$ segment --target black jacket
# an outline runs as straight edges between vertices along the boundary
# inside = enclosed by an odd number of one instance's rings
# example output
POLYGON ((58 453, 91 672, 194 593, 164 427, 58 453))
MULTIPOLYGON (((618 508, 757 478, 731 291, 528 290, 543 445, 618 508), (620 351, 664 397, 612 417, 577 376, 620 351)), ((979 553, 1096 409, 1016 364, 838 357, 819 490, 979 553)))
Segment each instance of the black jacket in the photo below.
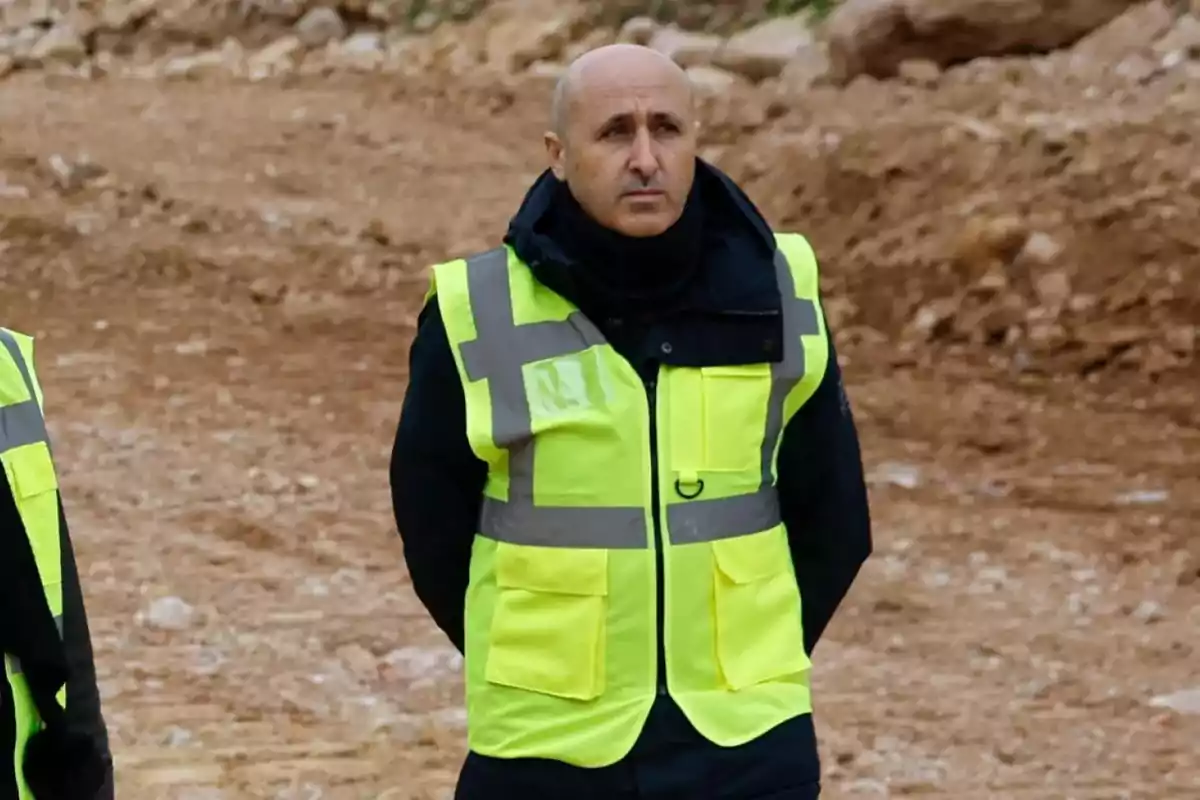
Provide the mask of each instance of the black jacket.
MULTIPOLYGON (((0 469, 0 651, 17 656, 47 726, 27 743, 24 775, 36 796, 69 800, 113 800, 112 764, 106 726, 102 716, 91 645, 81 588, 67 525, 60 498, 59 511, 64 610, 61 641, 47 605, 34 558, 4 471, 0 469), (55 712, 54 695, 65 682, 67 702, 65 713, 55 712)), ((11 687, 0 674, 0 754, 10 754, 0 759, 0 799, 16 798, 12 754, 16 742, 11 687)))
MULTIPOLYGON (((389 469, 393 506, 415 592, 437 624, 461 652, 464 644, 464 610, 471 545, 476 531, 487 467, 473 455, 466 436, 464 396, 436 299, 422 309, 410 354, 410 384, 404 400, 389 469)), ((705 203, 705 246, 702 265, 679 312, 647 324, 617 317, 593 319, 615 349, 649 381, 660 364, 704 366, 752 363, 778 359, 782 352, 781 300, 773 265, 774 241, 771 230, 752 203, 728 177, 700 161, 696 178, 705 203)), ((778 458, 778 490, 802 599, 806 646, 812 650, 871 550, 870 522, 857 435, 843 387, 831 336, 829 366, 821 385, 785 428, 778 458)), ((571 278, 564 249, 540 224, 554 200, 554 178, 547 172, 534 184, 511 223, 506 240, 542 282, 587 312, 593 305, 571 278)))

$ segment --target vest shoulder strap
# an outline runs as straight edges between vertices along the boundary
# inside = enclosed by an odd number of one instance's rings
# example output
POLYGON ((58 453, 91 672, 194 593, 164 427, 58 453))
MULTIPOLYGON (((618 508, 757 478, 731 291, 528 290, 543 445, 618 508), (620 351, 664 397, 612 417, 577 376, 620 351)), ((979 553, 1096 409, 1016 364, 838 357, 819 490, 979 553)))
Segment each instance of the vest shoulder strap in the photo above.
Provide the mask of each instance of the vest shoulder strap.
POLYGON ((776 244, 784 256, 794 279, 796 297, 817 301, 819 294, 819 264, 814 250, 806 237, 798 233, 775 233, 776 244))
POLYGON ((16 370, 27 389, 31 398, 36 400, 40 409, 43 402, 41 387, 34 367, 33 352, 34 341, 32 337, 0 326, 0 354, 6 354, 12 368, 16 370))

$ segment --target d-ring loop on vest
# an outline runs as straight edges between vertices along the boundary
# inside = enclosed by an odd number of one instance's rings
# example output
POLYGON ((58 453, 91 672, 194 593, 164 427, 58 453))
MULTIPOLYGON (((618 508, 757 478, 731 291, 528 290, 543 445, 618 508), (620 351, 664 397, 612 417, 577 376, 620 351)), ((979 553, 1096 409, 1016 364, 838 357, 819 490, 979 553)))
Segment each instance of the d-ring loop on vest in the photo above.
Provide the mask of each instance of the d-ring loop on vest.
POLYGON ((693 499, 699 496, 703 491, 705 485, 703 479, 697 479, 694 484, 696 488, 694 493, 687 493, 683 490, 681 480, 677 478, 675 482, 674 487, 678 495, 685 499, 693 499))

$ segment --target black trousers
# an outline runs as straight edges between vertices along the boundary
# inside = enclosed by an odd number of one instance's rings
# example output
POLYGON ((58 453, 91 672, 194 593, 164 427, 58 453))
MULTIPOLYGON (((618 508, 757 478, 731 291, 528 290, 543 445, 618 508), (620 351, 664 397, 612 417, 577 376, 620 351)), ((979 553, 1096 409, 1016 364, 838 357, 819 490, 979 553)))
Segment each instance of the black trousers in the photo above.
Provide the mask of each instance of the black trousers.
POLYGON ((737 747, 723 748, 702 738, 673 703, 663 709, 656 706, 635 749, 617 764, 599 768, 582 768, 555 761, 536 759, 498 759, 469 752, 461 771, 454 800, 817 800, 820 792, 820 765, 812 716, 806 715, 789 720, 755 740, 737 747))

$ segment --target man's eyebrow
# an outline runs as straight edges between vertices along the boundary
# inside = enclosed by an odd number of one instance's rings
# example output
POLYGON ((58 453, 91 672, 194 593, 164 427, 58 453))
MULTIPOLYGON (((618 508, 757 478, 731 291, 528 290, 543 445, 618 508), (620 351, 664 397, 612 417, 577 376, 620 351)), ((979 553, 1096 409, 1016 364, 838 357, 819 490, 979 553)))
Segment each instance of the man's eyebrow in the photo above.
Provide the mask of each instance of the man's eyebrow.
MULTIPOLYGON (((655 123, 670 122, 680 126, 684 124, 681 116, 673 112, 667 111, 653 111, 648 114, 650 121, 655 123)), ((633 121, 634 116, 632 112, 619 112, 607 118, 597 127, 601 130, 618 124, 628 124, 633 121)))

